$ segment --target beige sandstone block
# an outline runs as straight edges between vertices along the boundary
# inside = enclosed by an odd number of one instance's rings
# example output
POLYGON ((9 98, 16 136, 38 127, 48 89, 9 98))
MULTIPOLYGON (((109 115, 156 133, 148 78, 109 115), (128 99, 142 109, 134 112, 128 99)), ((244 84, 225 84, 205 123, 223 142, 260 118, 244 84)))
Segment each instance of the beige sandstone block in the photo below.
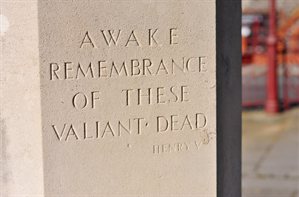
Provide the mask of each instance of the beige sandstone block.
POLYGON ((238 16, 239 3, 220 3, 215 0, 191 0, 187 1, 157 0, 130 0, 50 1, 29 1, 2 2, 3 15, 7 16, 10 25, 8 30, 1 36, 3 62, 1 62, 1 104, 2 162, 3 166, 2 181, 4 196, 101 196, 105 197, 196 196, 212 197, 221 194, 226 197, 238 196, 239 190, 240 125, 239 88, 239 36, 233 37, 237 31, 238 25, 229 30, 223 23, 229 21, 230 25, 238 24, 238 16), (231 183, 227 183, 228 175, 234 179, 231 183))

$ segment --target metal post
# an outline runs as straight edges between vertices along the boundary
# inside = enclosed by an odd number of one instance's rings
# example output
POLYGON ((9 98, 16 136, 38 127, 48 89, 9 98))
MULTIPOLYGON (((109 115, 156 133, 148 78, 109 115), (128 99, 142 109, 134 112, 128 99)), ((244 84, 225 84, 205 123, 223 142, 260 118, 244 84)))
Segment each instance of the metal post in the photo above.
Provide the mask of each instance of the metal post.
POLYGON ((283 106, 284 110, 290 109, 289 108, 289 76, 289 72, 287 64, 287 59, 286 55, 287 55, 286 41, 284 40, 282 44, 282 50, 281 50, 283 66, 284 70, 283 68, 284 75, 283 80, 283 106))
POLYGON ((276 13, 276 1, 274 0, 269 0, 269 33, 267 41, 268 47, 268 56, 269 60, 268 64, 267 81, 267 98, 265 108, 267 113, 277 113, 279 110, 278 94, 277 75, 277 37, 276 30, 277 26, 276 13))

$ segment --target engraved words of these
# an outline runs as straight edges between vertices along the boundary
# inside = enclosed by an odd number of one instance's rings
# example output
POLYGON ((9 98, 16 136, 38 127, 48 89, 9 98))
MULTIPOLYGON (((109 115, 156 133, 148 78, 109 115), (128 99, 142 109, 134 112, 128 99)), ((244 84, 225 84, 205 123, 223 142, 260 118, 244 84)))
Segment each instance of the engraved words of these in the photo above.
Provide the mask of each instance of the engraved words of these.
MULTIPOLYGON (((165 75, 173 75, 202 74, 208 71, 208 58, 204 55, 183 55, 180 57, 173 57, 150 57, 132 58, 111 60, 106 57, 102 57, 97 60, 84 61, 80 62, 73 61, 49 62, 49 80, 53 82, 67 80, 95 79, 104 80, 111 80, 116 78, 131 77, 145 77, 150 76, 159 77, 165 75)), ((142 135, 151 124, 155 129, 154 133, 161 134, 172 132, 198 131, 200 132, 207 126, 207 118, 205 114, 200 112, 195 112, 192 114, 183 114, 171 113, 167 115, 155 115, 149 120, 142 117, 130 117, 120 120, 101 120, 90 122, 56 124, 52 124, 51 128, 57 140, 66 142, 72 140, 92 140, 132 135, 142 135)), ((134 47, 138 48, 143 47, 179 47, 180 36, 178 28, 170 28, 167 30, 151 29, 141 32, 134 30, 127 31, 123 30, 100 30, 97 35, 92 32, 86 31, 81 38, 80 44, 77 45, 80 50, 88 50, 106 47, 106 49, 112 47, 121 47, 125 50, 134 47)), ((166 85, 155 87, 126 88, 120 90, 118 98, 121 105, 126 108, 133 106, 157 105, 177 103, 186 103, 191 102, 190 92, 192 92, 192 88, 186 84, 166 85)), ((104 98, 105 93, 99 90, 95 90, 90 92, 76 92, 71 98, 70 103, 73 108, 77 110, 94 110, 100 105, 106 102, 110 102, 111 98, 104 98)))

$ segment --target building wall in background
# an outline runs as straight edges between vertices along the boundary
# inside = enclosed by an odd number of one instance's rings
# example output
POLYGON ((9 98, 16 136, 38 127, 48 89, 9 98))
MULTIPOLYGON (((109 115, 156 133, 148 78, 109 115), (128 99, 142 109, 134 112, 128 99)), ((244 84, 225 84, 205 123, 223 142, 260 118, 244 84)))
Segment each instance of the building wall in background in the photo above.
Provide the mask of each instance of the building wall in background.
MULTIPOLYGON (((242 5, 243 11, 254 10, 267 11, 268 7, 268 0, 242 0, 242 5)), ((287 14, 287 15, 292 14, 292 13, 295 9, 299 7, 299 1, 297 0, 276 0, 277 2, 277 8, 287 14)))

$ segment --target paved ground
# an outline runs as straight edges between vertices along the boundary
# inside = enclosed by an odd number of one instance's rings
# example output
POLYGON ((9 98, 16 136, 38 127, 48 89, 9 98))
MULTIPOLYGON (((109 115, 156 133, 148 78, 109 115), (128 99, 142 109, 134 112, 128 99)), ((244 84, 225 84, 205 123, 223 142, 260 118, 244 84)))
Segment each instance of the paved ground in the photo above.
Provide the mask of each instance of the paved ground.
POLYGON ((299 107, 291 109, 287 112, 278 115, 270 116, 261 111, 247 111, 243 113, 243 162, 242 166, 243 181, 242 185, 243 197, 299 197, 299 107))

